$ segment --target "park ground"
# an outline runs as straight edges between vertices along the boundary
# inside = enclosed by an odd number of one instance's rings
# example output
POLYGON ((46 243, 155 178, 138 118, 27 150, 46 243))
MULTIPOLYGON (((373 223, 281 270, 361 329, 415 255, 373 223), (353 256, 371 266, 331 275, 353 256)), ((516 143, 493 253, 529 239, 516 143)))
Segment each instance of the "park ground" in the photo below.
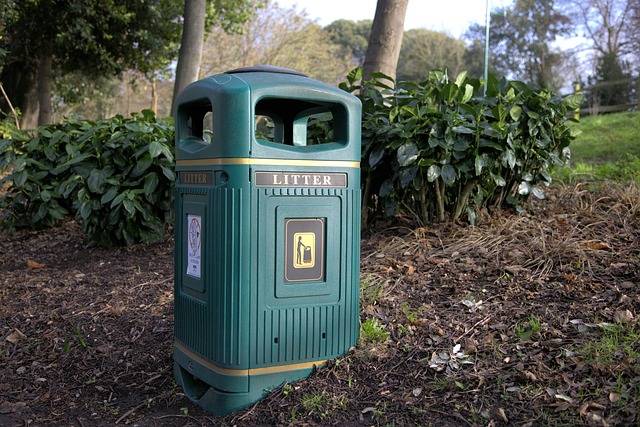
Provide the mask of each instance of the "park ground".
POLYGON ((548 188, 545 200, 532 200, 526 212, 494 212, 478 225, 452 224, 417 227, 404 221, 383 222, 363 234, 361 272, 361 338, 355 349, 304 379, 278 388, 250 408, 219 418, 192 405, 172 379, 173 307, 173 240, 170 231, 163 242, 108 250, 86 242, 79 225, 71 221, 53 229, 0 235, 0 426, 53 425, 86 426, 102 425, 177 426, 335 425, 534 426, 563 425, 640 426, 640 188, 634 184, 571 181, 548 188))

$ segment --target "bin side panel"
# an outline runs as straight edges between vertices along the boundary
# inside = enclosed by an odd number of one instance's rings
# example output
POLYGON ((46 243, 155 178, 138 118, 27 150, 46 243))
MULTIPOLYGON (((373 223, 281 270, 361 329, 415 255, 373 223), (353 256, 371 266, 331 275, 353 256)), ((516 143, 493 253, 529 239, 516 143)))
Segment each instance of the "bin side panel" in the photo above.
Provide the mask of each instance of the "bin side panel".
POLYGON ((242 223, 247 220, 246 211, 248 202, 243 199, 243 188, 220 188, 206 189, 207 212, 203 219, 202 254, 201 276, 203 292, 194 292, 193 287, 187 284, 194 279, 186 274, 188 242, 186 227, 182 225, 188 218, 190 204, 185 202, 189 197, 190 192, 203 190, 176 187, 176 269, 174 329, 176 340, 194 353, 217 366, 232 369, 247 369, 248 357, 246 350, 248 345, 248 272, 241 267, 242 260, 247 258, 246 247, 242 243, 242 235, 247 229, 242 223))

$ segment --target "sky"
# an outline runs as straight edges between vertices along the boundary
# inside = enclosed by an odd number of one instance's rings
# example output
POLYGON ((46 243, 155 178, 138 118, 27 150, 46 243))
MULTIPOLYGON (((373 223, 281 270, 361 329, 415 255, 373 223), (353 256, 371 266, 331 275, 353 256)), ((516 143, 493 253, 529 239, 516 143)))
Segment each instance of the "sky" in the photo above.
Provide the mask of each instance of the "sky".
MULTIPOLYGON (((472 23, 484 23, 486 16, 486 0, 409 0, 405 21, 405 30, 420 28, 443 32, 455 37, 460 37, 472 23)), ((306 10, 309 19, 316 20, 321 26, 325 26, 339 19, 346 19, 355 21, 374 18, 377 0, 276 0, 280 7, 288 9, 294 7, 299 11, 306 10)), ((511 0, 489 0, 490 8, 504 7, 511 4, 511 0)))

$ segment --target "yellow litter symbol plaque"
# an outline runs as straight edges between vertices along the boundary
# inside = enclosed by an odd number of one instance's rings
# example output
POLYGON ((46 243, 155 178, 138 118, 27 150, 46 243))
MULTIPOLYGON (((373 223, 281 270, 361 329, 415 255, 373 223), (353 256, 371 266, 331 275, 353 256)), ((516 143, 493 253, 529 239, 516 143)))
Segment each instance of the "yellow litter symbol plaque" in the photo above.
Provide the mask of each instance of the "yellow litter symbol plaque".
POLYGON ((285 260, 285 281, 290 282, 313 281, 320 281, 324 280, 324 264, 325 218, 290 218, 285 220, 285 226, 286 242, 285 249, 286 253, 285 260))
POLYGON ((315 248, 315 233, 294 233, 295 255, 294 268, 313 268, 315 264, 314 256, 315 248))

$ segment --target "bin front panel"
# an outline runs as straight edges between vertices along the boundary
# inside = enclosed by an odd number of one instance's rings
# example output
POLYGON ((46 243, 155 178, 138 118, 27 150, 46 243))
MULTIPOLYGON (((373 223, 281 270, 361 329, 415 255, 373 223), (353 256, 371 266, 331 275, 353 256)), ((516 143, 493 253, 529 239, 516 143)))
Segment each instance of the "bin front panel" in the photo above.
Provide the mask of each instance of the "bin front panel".
POLYGON ((256 214, 252 228, 257 229, 255 245, 255 281, 252 286, 256 299, 255 343, 256 341, 255 366, 283 365, 316 360, 326 360, 343 354, 356 343, 359 329, 359 254, 360 176, 358 168, 324 166, 320 162, 314 167, 259 166, 253 170, 254 184, 252 201, 256 214), (261 174, 273 178, 261 180, 254 178, 261 174))

